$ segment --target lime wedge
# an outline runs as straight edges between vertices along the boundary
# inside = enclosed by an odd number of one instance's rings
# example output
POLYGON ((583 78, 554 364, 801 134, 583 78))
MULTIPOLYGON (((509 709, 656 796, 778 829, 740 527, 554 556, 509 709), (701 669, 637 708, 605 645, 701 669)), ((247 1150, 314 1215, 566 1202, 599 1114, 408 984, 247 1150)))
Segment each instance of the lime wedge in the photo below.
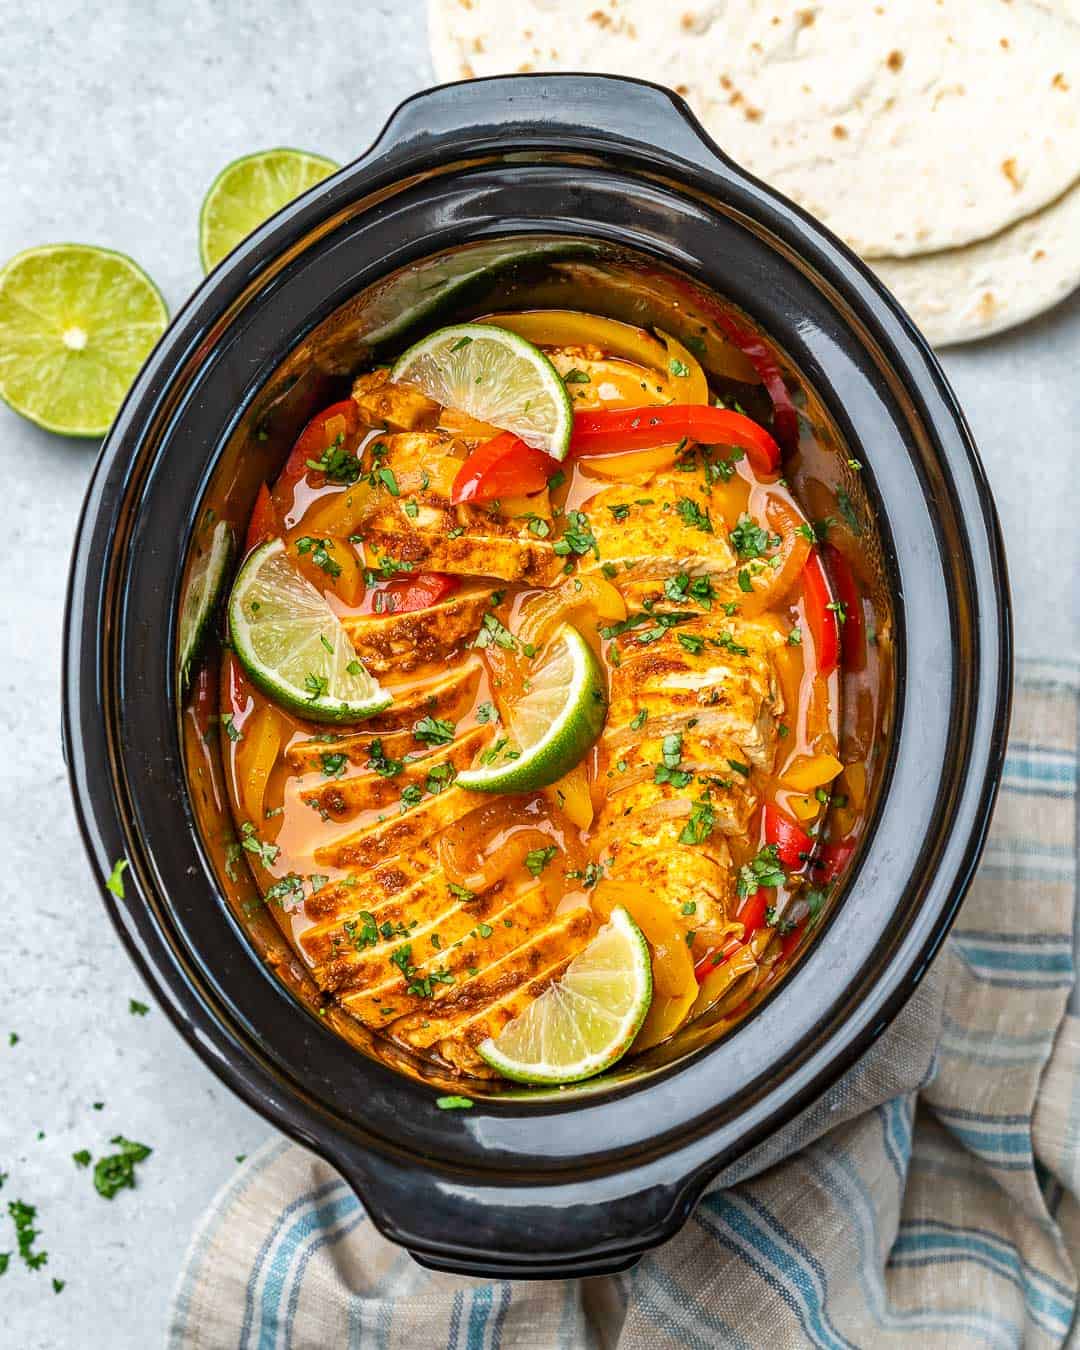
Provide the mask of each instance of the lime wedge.
POLYGON ((557 782, 581 760, 602 730, 607 708, 602 671, 588 643, 574 627, 564 623, 538 658, 536 669, 529 677, 529 691, 512 708, 508 736, 495 738, 474 766, 459 773, 457 781, 462 788, 504 794, 535 790, 557 782))
POLYGON ((166 304, 151 280, 129 257, 90 245, 58 244, 28 249, 9 260, 0 271, 0 396, 12 409, 47 430, 66 435, 96 437, 106 434, 137 372, 168 323, 166 304))
POLYGON ((561 378, 549 359, 526 339, 493 325, 461 324, 440 329, 406 350, 392 368, 391 379, 417 385, 430 399, 518 436, 527 443, 561 461, 567 453, 573 418, 572 403, 561 378))
POLYGON ((290 148, 277 148, 252 154, 233 161, 220 172, 205 196, 199 216, 199 240, 200 258, 205 271, 210 271, 247 236, 291 201, 335 172, 340 166, 331 160, 290 148))
POLYGON ((383 711, 392 701, 358 660, 344 629, 323 596, 291 564, 282 539, 272 539, 252 552, 239 571, 229 600, 228 615, 232 645, 248 677, 270 697, 304 717, 318 721, 353 722, 383 711))
POLYGON ((573 1082, 590 1077, 611 1066, 629 1049, 649 1009, 652 995, 651 964, 646 940, 626 909, 618 905, 588 946, 570 963, 560 980, 552 984, 525 1011, 507 1025, 497 1038, 489 1038, 478 1046, 478 1052, 489 1065, 508 1078, 519 1082, 553 1084, 573 1082))
POLYGON ((214 526, 208 546, 201 549, 193 564, 181 606, 178 643, 180 667, 181 687, 186 689, 197 656, 223 588, 227 570, 233 553, 233 535, 228 523, 222 520, 214 526))

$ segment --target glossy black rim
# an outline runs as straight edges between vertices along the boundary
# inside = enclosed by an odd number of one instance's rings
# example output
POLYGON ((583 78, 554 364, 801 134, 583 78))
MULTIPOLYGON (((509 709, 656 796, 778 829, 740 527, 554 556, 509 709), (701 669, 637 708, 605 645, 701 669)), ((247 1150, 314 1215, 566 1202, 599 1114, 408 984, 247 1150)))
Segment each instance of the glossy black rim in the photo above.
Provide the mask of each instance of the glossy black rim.
POLYGON ((867 270, 818 226, 723 159, 672 94, 630 81, 521 76, 435 90, 403 104, 370 153, 265 226, 199 289, 151 356, 105 444, 91 483, 77 537, 65 624, 64 744, 84 840, 102 879, 118 855, 132 860, 126 901, 102 894, 124 941, 182 1034, 228 1085, 281 1129, 322 1152, 357 1186, 380 1228, 430 1261, 474 1273, 561 1274, 613 1268, 676 1231, 709 1178, 814 1100, 859 1057, 910 996, 947 931, 980 855, 1003 760, 1010 690, 1010 633, 1004 559, 989 491, 962 415, 929 349, 867 270), (799 275, 814 277, 817 347, 799 351, 799 334, 777 333, 824 392, 850 377, 858 405, 832 407, 849 436, 888 402, 897 428, 892 453, 867 454, 882 507, 918 492, 910 540, 893 530, 896 585, 941 619, 940 637, 908 624, 902 745, 888 794, 926 839, 907 851, 907 886, 898 888, 880 830, 827 936, 752 1020, 755 1029, 635 1082, 537 1105, 498 1101, 454 1116, 434 1111, 431 1091, 357 1056, 295 1005, 253 959, 220 899, 197 843, 174 828, 185 806, 171 690, 171 633, 149 631, 146 619, 175 612, 177 535, 186 533, 219 442, 190 445, 184 470, 165 456, 201 371, 237 364, 237 409, 258 390, 259 369, 280 354, 258 324, 279 332, 291 289, 313 291, 298 248, 318 226, 327 241, 319 257, 339 281, 297 309, 289 343, 366 282, 331 255, 348 250, 358 202, 366 205, 365 221, 384 215, 383 270, 439 246, 428 233, 409 239, 406 221, 437 190, 448 242, 528 229, 626 240, 705 278, 755 313, 756 288, 797 288, 799 275), (760 255, 760 275, 742 277, 745 298, 692 240, 719 237, 719 230, 743 231, 760 255), (371 197, 408 175, 482 160, 412 189, 378 206, 371 197), (562 199, 552 193, 580 158, 599 160, 562 199), (597 206, 632 197, 633 228, 597 206), (558 217, 540 221, 524 208, 531 200, 560 202, 558 217), (873 896, 892 898, 898 922, 886 931, 873 896), (508 143, 531 163, 484 163, 508 143), (813 1008, 794 1029, 788 989, 813 1008), (348 1078, 362 1084, 363 1110, 343 1089, 348 1078), (931 549, 938 576, 916 561, 919 548, 931 549), (516 221, 483 211, 518 202, 516 221), (944 706, 927 710, 926 693, 934 690, 944 706))

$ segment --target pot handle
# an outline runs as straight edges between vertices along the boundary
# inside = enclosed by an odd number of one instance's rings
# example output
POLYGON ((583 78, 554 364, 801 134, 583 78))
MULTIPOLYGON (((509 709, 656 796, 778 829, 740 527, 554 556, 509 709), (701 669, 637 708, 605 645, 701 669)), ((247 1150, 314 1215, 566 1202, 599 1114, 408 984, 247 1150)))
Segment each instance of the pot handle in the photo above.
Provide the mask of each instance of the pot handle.
POLYGON ((618 76, 549 73, 494 77, 438 86, 413 96, 397 108, 363 161, 383 156, 431 164, 433 159, 447 160, 496 148, 504 153, 551 147, 554 140, 562 150, 607 151, 622 149, 654 160, 658 167, 670 169, 675 158, 685 160, 699 170, 730 178, 736 167, 716 145, 681 97, 660 85, 618 76))
POLYGON ((382 1234, 431 1269, 486 1279, 576 1278, 617 1273, 634 1265, 647 1250, 671 1237, 687 1219, 708 1178, 676 1177, 669 1157, 605 1175, 561 1182, 557 1176, 544 1184, 514 1173, 452 1171, 437 1164, 427 1166, 354 1147, 337 1137, 329 1160, 343 1175, 382 1234))

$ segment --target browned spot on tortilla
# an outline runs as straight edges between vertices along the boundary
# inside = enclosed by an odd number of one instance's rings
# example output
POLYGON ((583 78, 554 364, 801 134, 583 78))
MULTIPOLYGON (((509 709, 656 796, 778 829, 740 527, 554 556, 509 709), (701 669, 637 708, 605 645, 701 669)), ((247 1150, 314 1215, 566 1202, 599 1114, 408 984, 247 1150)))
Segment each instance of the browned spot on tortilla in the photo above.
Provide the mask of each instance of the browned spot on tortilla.
POLYGON ((472 9, 472 0, 458 0, 461 7, 468 11, 472 9))
POLYGON ((993 315, 996 308, 996 300, 992 292, 985 291, 980 299, 978 306, 978 316, 983 319, 989 320, 993 315))
POLYGON ((479 35, 473 39, 472 48, 475 53, 483 53, 485 49, 483 40, 479 35))
POLYGON ((1040 261, 1046 258, 1046 252, 1042 248, 1035 250, 1032 256, 1032 261, 1040 261))
POLYGON ((832 134, 835 139, 846 139, 848 135, 847 128, 840 124, 835 124, 832 129, 832 134))
POLYGON ((1022 185, 1017 170, 1017 164, 1015 158, 1010 157, 1004 160, 1001 165, 1001 170, 1012 186, 1014 190, 1019 190, 1022 185))
POLYGON ((796 16, 797 21, 800 27, 809 27, 815 22, 816 14, 813 9, 806 9, 798 12, 796 16))
POLYGON ((903 54, 898 50, 894 50, 887 56, 886 63, 889 69, 896 72, 902 68, 904 60, 903 54))
POLYGON ((675 92, 684 97, 689 94, 689 86, 685 84, 681 83, 675 86, 675 92))
POLYGON ((517 69, 519 73, 531 73, 534 68, 531 62, 522 62, 517 69))
POLYGON ((755 122, 762 119, 762 110, 749 106, 744 111, 744 115, 746 119, 755 122))
POLYGON ((732 87, 732 83, 729 77, 725 74, 721 74, 719 78, 719 82, 722 88, 729 91, 732 87))
POLYGON ((688 32, 693 30, 697 21, 697 16, 691 12, 685 12, 681 18, 681 26, 683 30, 688 32))
POLYGON ((1002 49, 1008 50, 1010 46, 1009 40, 1005 37, 999 38, 999 44, 1002 49))
POLYGON ((728 101, 731 106, 734 106, 743 101, 743 95, 736 89, 731 95, 728 101))
POLYGON ((599 9, 593 11, 588 17, 590 21, 594 23, 602 29, 610 27, 612 23, 611 17, 599 9))
POLYGON ((1056 88, 1063 91, 1068 91, 1070 87, 1068 82, 1063 72, 1058 72, 1053 77, 1051 83, 1052 87, 1056 88))
POLYGON ((779 26, 782 21, 780 16, 773 16, 770 23, 774 26, 779 26))
POLYGON ((461 69, 463 77, 469 79, 475 78, 475 72, 471 65, 467 62, 462 62, 461 69))

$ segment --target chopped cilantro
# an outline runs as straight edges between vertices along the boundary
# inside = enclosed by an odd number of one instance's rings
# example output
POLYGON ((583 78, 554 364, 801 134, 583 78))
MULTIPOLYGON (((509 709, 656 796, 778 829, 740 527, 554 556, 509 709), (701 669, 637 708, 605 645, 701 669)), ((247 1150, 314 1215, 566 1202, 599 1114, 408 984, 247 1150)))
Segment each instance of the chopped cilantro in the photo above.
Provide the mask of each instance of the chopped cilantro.
POLYGON ((708 510, 702 511, 701 507, 690 498, 682 497, 676 501, 676 508, 679 515, 685 524, 707 534, 713 534, 713 527, 708 510))
POLYGON ((129 864, 127 859, 120 859, 114 863, 110 874, 105 884, 108 890, 117 898, 121 900, 125 898, 125 888, 122 874, 129 864))
POLYGON ((758 558, 764 556, 767 549, 776 546, 780 541, 778 536, 770 535, 768 531, 756 523, 748 513, 744 513, 739 516, 736 526, 730 531, 730 541, 739 558, 758 558))
POLYGON ((453 741, 455 732, 455 723, 447 720, 439 719, 427 715, 415 722, 413 728, 413 735, 416 740, 433 745, 444 745, 449 744, 453 741))
POLYGON ((339 777, 343 774, 348 763, 348 755, 340 752, 324 752, 319 755, 323 775, 329 778, 339 777))
POLYGON ((84 1149, 72 1153, 72 1159, 79 1168, 85 1168, 89 1166, 92 1160, 92 1156, 90 1150, 84 1149))
POLYGON ((598 546, 587 517, 580 511, 573 510, 568 512, 566 517, 567 523, 562 536, 552 546, 554 554, 565 556, 571 553, 582 556, 592 551, 598 560, 600 555, 598 546))
POLYGON ((679 643, 683 646, 686 651, 691 654, 697 654, 701 652, 705 644, 705 639, 701 636, 685 633, 677 634, 679 643))
POLYGON ((692 805, 690 815, 679 836, 679 843, 697 845, 704 843, 710 837, 715 825, 715 811, 709 799, 709 793, 707 789, 700 799, 692 805))
POLYGON ((323 473, 329 481, 347 484, 355 483, 360 475, 360 466, 355 454, 350 453, 344 446, 344 436, 339 434, 318 460, 309 459, 305 461, 306 467, 323 473))
POLYGON ((150 1009, 148 1005, 130 997, 129 1002, 129 1014, 140 1016, 145 1016, 149 1013, 150 1009))
POLYGON ((367 947, 377 945, 379 940, 379 930, 373 915, 366 911, 360 911, 355 918, 344 922, 343 927, 345 933, 355 950, 360 951, 367 947))
POLYGON ((562 377, 565 384, 584 384, 591 383, 588 373, 578 368, 573 368, 562 377))
POLYGON ((122 1189, 135 1187, 135 1165, 149 1157, 153 1151, 148 1146, 117 1135, 109 1141, 119 1149, 117 1153, 99 1158, 94 1167, 94 1184, 97 1191, 102 1197, 111 1200, 122 1189))
POLYGON ((448 889, 451 895, 464 902, 470 902, 476 898, 476 893, 457 883, 453 882, 448 882, 448 889))
POLYGON ((756 891, 759 887, 774 888, 784 885, 786 881, 786 876, 779 862, 777 844, 772 844, 763 847, 756 856, 740 868, 737 883, 737 893, 740 898, 745 898, 756 891))
POLYGON ((669 363, 669 369, 672 375, 679 377, 687 377, 690 373, 690 367, 685 363, 677 358, 672 358, 669 363))
POLYGON ((474 1104, 473 1100, 465 1096, 457 1095, 447 1095, 436 1098, 435 1104, 439 1110, 463 1110, 472 1108, 474 1104))
POLYGON ((244 822, 241 831, 242 836, 241 845, 243 849, 257 857, 262 865, 267 868, 274 863, 280 851, 277 846, 261 841, 258 837, 254 825, 250 822, 244 822))
POLYGON ((538 877, 541 873, 554 859, 559 851, 557 847, 553 845, 531 850, 525 855, 524 864, 533 877, 538 877))
POLYGON ((342 573, 342 567, 330 554, 329 550, 333 548, 333 539, 304 536, 296 541, 297 552, 302 555, 311 554, 311 561, 335 580, 342 573))

